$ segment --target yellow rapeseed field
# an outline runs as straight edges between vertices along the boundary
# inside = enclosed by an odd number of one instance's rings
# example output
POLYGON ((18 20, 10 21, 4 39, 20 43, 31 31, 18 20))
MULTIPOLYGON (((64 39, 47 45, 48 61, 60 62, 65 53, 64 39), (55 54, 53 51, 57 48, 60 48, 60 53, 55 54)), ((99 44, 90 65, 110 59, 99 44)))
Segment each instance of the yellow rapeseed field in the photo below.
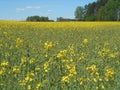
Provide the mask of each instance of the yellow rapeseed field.
POLYGON ((0 21, 0 90, 119 90, 120 88, 120 22, 28 22, 6 21, 0 21))

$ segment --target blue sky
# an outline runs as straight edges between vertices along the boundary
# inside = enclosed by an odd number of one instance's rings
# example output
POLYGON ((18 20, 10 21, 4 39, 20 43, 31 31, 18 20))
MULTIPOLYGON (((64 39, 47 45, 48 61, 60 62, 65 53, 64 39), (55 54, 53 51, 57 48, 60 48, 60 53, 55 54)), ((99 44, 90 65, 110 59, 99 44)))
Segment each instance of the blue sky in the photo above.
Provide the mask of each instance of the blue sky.
POLYGON ((48 19, 52 19, 56 20, 57 17, 74 18, 74 12, 77 6, 84 6, 84 5, 94 1, 97 1, 95 0, 0 0, 0 19, 13 20, 22 20, 26 19, 27 16, 37 15, 42 16, 47 16, 50 18, 48 19))

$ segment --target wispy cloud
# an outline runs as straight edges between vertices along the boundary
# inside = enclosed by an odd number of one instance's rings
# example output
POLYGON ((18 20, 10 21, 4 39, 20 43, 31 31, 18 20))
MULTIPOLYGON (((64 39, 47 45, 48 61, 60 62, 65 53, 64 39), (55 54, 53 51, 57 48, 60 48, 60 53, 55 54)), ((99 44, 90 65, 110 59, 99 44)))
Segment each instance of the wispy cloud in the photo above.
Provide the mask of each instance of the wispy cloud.
POLYGON ((38 6, 27 6, 26 9, 40 9, 42 7, 38 6))
POLYGON ((24 8, 16 8, 16 12, 21 12, 25 10, 24 8))
POLYGON ((52 10, 48 10, 48 12, 52 12, 52 10))
POLYGON ((52 14, 53 11, 51 10, 47 10, 47 14, 50 15, 48 14, 52 14))
POLYGON ((27 6, 23 8, 16 8, 16 12, 20 12, 24 11, 28 9, 32 9, 36 10, 42 8, 39 6, 27 6))

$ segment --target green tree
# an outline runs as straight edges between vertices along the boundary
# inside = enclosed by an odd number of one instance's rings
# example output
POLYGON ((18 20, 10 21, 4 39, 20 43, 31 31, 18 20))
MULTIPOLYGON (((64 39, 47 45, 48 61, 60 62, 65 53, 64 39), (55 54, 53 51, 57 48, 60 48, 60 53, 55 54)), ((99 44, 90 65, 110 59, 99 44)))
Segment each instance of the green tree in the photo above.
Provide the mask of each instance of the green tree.
POLYGON ((94 3, 89 3, 89 4, 85 6, 85 20, 90 21, 95 21, 96 19, 97 10, 97 6, 96 2, 92 2, 94 3))
POLYGON ((116 21, 117 19, 117 15, 120 4, 120 1, 118 0, 110 0, 104 5, 106 6, 101 7, 98 13, 98 20, 101 20, 104 21, 102 20, 107 21, 116 21))
POLYGON ((36 21, 34 22, 40 21, 40 17, 38 16, 28 16, 26 20, 27 21, 36 21))
POLYGON ((84 20, 84 8, 80 6, 78 6, 75 11, 75 18, 78 20, 84 20))
POLYGON ((28 16, 26 19, 26 21, 32 21, 36 22, 45 21, 43 22, 48 21, 52 21, 54 20, 49 20, 49 18, 48 17, 40 16, 42 17, 38 16, 28 16))

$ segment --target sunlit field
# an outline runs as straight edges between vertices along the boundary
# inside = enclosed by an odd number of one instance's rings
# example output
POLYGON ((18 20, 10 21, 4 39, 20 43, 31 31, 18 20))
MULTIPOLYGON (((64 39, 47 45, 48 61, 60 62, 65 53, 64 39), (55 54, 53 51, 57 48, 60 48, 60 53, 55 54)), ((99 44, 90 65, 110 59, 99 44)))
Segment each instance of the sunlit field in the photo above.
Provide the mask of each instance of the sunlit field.
POLYGON ((27 22, 5 21, 0 21, 0 90, 120 90, 120 22, 27 22))

